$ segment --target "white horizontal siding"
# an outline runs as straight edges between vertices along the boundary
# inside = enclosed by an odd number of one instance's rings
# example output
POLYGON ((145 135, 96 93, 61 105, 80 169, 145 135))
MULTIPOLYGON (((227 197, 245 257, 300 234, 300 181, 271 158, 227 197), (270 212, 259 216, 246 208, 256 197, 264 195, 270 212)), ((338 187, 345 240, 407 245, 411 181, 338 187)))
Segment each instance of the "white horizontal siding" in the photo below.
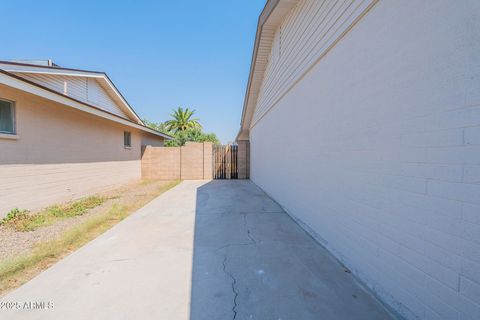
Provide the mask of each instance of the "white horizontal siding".
POLYGON ((65 82, 67 85, 67 95, 75 99, 82 101, 100 108, 111 113, 127 118, 129 118, 102 87, 96 79, 92 78, 72 76, 26 73, 15 73, 19 76, 58 92, 64 94, 64 90, 65 82))
POLYGON ((376 0, 342 0, 328 1, 302 0, 290 12, 276 31, 272 49, 263 79, 252 122, 252 128, 265 113, 272 108, 275 104, 305 73, 315 62, 325 54, 328 50, 341 36, 365 11, 376 0))
POLYGON ((81 77, 76 77, 60 75, 37 74, 29 73, 18 73, 17 75, 33 82, 44 86, 50 89, 54 90, 63 94, 64 92, 64 83, 67 82, 67 89, 68 95, 72 97, 83 101, 87 101, 87 78, 81 77))
POLYGON ((87 101, 92 104, 100 107, 103 109, 115 114, 128 118, 128 116, 122 111, 108 94, 101 86, 97 80, 92 78, 87 78, 87 101))

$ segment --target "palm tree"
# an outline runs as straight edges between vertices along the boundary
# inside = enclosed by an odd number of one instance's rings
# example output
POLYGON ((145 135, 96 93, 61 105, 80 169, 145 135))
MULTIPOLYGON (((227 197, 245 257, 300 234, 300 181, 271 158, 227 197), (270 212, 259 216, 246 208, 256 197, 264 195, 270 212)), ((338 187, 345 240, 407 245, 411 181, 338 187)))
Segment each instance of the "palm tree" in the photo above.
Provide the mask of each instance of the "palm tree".
POLYGON ((198 118, 191 119, 196 110, 189 110, 189 108, 182 109, 184 108, 179 107, 171 114, 172 120, 165 121, 165 127, 167 130, 175 133, 180 131, 184 131, 190 129, 201 129, 202 127, 200 123, 198 118))

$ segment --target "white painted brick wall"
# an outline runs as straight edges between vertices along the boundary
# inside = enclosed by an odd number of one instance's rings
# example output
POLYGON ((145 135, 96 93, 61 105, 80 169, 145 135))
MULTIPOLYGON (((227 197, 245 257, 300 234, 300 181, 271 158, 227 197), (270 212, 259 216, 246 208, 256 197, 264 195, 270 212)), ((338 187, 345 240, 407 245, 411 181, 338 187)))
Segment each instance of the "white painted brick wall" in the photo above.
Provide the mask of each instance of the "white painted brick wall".
POLYGON ((469 183, 471 183, 480 184, 480 166, 464 166, 464 182, 469 183))
MULTIPOLYGON (((406 319, 480 319, 480 40, 480 1, 425 0, 421 1, 380 0, 362 20, 275 105, 251 130, 251 178, 291 213, 311 228, 326 246, 381 298, 406 319)), ((302 0, 301 5, 314 0, 302 0)))
POLYGON ((476 127, 474 127, 466 128, 464 130, 465 140, 465 144, 470 145, 479 145, 480 143, 480 126, 476 127))

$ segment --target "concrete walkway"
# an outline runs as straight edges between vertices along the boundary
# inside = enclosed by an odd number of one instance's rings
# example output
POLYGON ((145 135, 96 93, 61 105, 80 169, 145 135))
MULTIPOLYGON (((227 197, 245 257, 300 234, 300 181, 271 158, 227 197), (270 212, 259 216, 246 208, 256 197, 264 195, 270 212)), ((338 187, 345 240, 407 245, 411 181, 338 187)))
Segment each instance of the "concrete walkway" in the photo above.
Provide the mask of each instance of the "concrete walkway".
POLYGON ((351 275, 314 241, 273 201, 249 181, 187 181, 164 194, 98 238, 44 272, 28 283, 4 297, 0 301, 19 302, 32 301, 53 303, 53 309, 41 310, 0 310, 0 319, 188 319, 192 320, 259 319, 293 319, 391 319, 382 306, 356 284, 351 275))

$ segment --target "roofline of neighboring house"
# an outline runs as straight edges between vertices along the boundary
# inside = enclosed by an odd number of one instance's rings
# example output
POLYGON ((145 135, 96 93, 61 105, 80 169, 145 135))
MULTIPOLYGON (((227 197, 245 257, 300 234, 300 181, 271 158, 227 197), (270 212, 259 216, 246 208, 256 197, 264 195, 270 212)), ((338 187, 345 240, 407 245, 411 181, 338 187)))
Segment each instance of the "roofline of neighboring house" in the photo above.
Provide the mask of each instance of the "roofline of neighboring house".
MULTIPOLYGON (((245 124, 250 125, 250 119, 249 123, 245 123, 245 119, 250 95, 252 90, 252 79, 254 75, 255 70, 255 66, 257 58, 257 54, 262 36, 262 31, 264 26, 277 8, 278 8, 280 4, 285 4, 286 6, 291 8, 295 3, 296 5, 297 0, 267 0, 267 1, 258 19, 257 29, 255 39, 251 62, 248 81, 247 84, 244 101, 240 125, 240 129, 237 135, 236 140, 248 140, 242 134, 244 131, 245 124)), ((282 19, 277 19, 278 26, 282 19)), ((289 9, 286 10, 288 13, 289 9)))
POLYGON ((101 77, 104 77, 105 79, 126 106, 130 112, 134 115, 139 123, 145 125, 141 119, 122 94, 115 85, 106 72, 86 70, 84 69, 66 68, 58 66, 48 66, 32 64, 26 63, 0 60, 0 64, 5 64, 28 67, 41 68, 48 70, 58 70, 78 72, 82 72, 86 73, 95 74, 101 77))
POLYGON ((144 123, 140 117, 130 105, 121 92, 115 85, 108 75, 107 73, 103 73, 108 82, 109 82, 114 89, 115 91, 120 97, 128 107, 133 114, 135 115, 138 120, 140 124, 144 125, 144 123))
POLYGON ((84 102, 63 94, 54 90, 21 77, 4 70, 0 69, 0 84, 2 84, 30 93, 62 104, 71 106, 78 110, 82 111, 122 124, 162 137, 168 140, 175 139, 169 135, 146 126, 144 124, 137 123, 129 119, 107 111, 93 105, 84 102), (33 90, 27 91, 25 87, 18 85, 16 85, 15 80, 31 86, 38 90, 33 90), (14 79, 14 81, 5 81, 1 75, 14 79), (50 96, 52 94, 59 99, 55 99, 50 96), (41 94, 45 92, 49 94, 41 94), (42 91, 38 91, 39 88, 42 91))
POLYGON ((56 69, 70 71, 74 71, 92 73, 96 73, 101 75, 106 73, 105 72, 88 70, 82 69, 69 68, 61 67, 56 65, 54 66, 50 66, 35 64, 20 62, 10 61, 0 60, 0 64, 6 64, 31 67, 36 67, 50 69, 56 69))

